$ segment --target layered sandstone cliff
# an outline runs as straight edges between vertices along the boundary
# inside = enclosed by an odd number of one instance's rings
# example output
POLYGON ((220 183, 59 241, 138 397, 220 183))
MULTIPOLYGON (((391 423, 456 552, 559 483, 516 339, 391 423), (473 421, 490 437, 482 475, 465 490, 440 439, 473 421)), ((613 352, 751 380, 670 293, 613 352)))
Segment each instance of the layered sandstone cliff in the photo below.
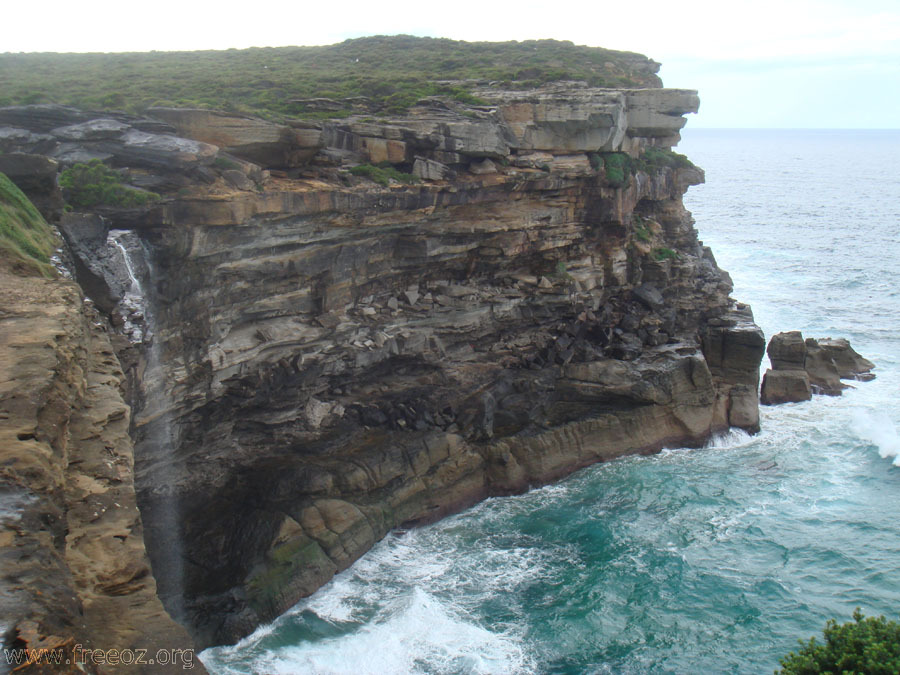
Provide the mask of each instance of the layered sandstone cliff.
MULTIPOLYGON (((85 657, 85 650, 142 650, 152 655, 160 649, 191 649, 192 641, 182 627, 173 622, 160 604, 144 545, 142 526, 133 484, 133 454, 129 431, 130 411, 121 394, 125 379, 101 319, 73 281, 19 275, 0 267, 0 521, 0 625, 6 649, 50 650, 45 660, 30 665, 37 672, 96 672, 99 662, 85 657)), ((29 662, 23 652, 6 651, 4 663, 19 670, 29 662)))
POLYGON ((128 169, 131 183, 163 193, 162 202, 143 209, 100 209, 104 218, 64 217, 63 228, 79 256, 79 280, 131 339, 118 338, 119 356, 130 376, 137 492, 148 550, 162 600, 202 646, 236 640, 346 568, 392 528, 428 522, 490 495, 517 493, 597 461, 679 445, 697 445, 730 426, 758 429, 758 370, 765 344, 749 310, 730 299, 731 282, 702 244, 680 199, 688 187, 703 180, 702 172, 668 153, 698 97, 685 90, 609 90, 566 84, 529 92, 478 90, 479 106, 429 98, 397 118, 364 109, 346 119, 278 124, 208 111, 154 109, 147 118, 99 118, 47 106, 0 110, 6 149, 49 156, 64 165, 94 157, 128 169), (108 244, 109 229, 132 230, 131 238, 108 244))

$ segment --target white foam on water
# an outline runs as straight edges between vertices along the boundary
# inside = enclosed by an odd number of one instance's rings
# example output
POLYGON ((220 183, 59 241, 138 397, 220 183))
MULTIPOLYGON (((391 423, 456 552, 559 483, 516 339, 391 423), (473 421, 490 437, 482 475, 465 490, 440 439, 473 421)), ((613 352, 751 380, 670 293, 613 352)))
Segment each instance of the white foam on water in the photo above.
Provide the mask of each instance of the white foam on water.
POLYGON ((853 430, 860 438, 873 444, 878 448, 879 454, 882 458, 893 458, 893 466, 900 466, 900 437, 893 422, 884 412, 867 410, 855 410, 852 417, 853 430))
POLYGON ((723 449, 740 448, 755 442, 755 438, 742 429, 732 428, 727 431, 713 436, 704 447, 708 448, 723 449))
POLYGON ((417 586, 386 606, 375 619, 350 635, 275 649, 259 656, 251 666, 252 672, 287 674, 306 672, 324 675, 418 673, 464 673, 479 674, 528 672, 533 665, 515 636, 492 632, 478 625, 457 609, 439 600, 417 586))

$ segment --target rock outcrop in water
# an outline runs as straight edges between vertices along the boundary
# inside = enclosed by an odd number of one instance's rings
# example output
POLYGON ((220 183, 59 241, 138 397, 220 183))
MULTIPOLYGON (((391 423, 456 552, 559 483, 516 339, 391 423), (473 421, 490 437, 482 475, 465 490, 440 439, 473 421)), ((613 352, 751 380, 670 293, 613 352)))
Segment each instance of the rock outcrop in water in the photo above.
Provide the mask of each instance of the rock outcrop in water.
POLYGON ((842 379, 869 381, 876 376, 870 372, 876 366, 855 352, 846 339, 804 339, 799 331, 778 333, 770 339, 767 349, 772 368, 767 370, 764 376, 761 391, 761 403, 769 405, 810 400, 813 394, 840 396, 849 385, 842 383, 842 379))
POLYGON ((120 326, 143 318, 123 309, 126 275, 111 269, 105 234, 109 228, 133 230, 141 240, 129 250, 146 296, 146 325, 136 347, 119 338, 119 354, 131 380, 137 494, 153 569, 165 606, 204 645, 233 641, 286 609, 349 565, 394 527, 428 522, 490 496, 520 492, 595 462, 670 446, 698 445, 730 426, 758 430, 758 369, 765 342, 748 308, 730 299, 731 282, 699 240, 681 200, 687 188, 704 180, 702 172, 668 151, 698 99, 690 90, 596 90, 571 83, 528 92, 477 90, 478 106, 428 98, 404 116, 386 118, 365 109, 346 119, 276 125, 223 113, 159 108, 143 119, 117 115, 102 119, 56 106, 0 109, 4 149, 50 157, 64 166, 93 157, 127 169, 131 184, 163 193, 163 201, 144 209, 99 209, 104 219, 67 217, 65 224, 85 285, 120 326))

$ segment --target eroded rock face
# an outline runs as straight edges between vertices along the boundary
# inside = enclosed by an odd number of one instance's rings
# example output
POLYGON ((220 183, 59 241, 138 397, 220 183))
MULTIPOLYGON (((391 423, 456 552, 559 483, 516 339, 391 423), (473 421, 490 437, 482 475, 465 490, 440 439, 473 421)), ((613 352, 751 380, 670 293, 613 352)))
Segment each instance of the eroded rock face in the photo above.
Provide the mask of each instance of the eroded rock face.
MULTIPOLYGON (((303 191, 273 191, 227 200, 195 200, 165 207, 162 223, 141 225, 157 281, 157 337, 164 367, 143 377, 146 398, 170 401, 174 453, 158 445, 158 418, 145 410, 136 420, 141 460, 138 471, 150 550, 166 550, 167 531, 156 514, 175 498, 187 516, 180 538, 190 547, 184 572, 187 618, 202 644, 232 641, 283 610, 349 565, 393 527, 428 522, 493 494, 513 493, 557 478, 593 462, 670 445, 697 445, 732 424, 756 430, 758 367, 765 343, 748 310, 732 307, 729 281, 707 257, 680 202, 682 179, 671 169, 615 190, 598 178, 566 177, 537 171, 527 177, 506 174, 500 166, 495 174, 461 177, 451 184, 362 190, 319 184, 303 191), (646 251, 635 245, 633 213, 641 212, 654 233, 646 251), (181 477, 165 485, 157 483, 158 467, 175 454, 181 477), (679 251, 676 258, 657 262, 652 251, 664 246, 679 251)), ((171 578, 162 555, 153 562, 160 580, 171 578)))
POLYGON ((62 649, 69 661, 52 672, 82 672, 76 665, 83 656, 71 653, 77 643, 85 648, 118 649, 191 649, 192 643, 185 630, 170 619, 159 600, 144 545, 141 519, 134 492, 132 443, 129 434, 130 410, 122 398, 123 374, 97 312, 82 303, 81 291, 70 281, 14 276, 0 269, 0 370, 3 376, 0 391, 0 625, 5 648, 62 649))
MULTIPOLYGON (((283 611, 357 559, 392 528, 429 522, 491 495, 517 493, 597 461, 677 445, 697 445, 730 426, 758 430, 758 368, 765 344, 748 308, 730 299, 731 281, 699 241, 681 195, 704 177, 696 168, 658 168, 613 180, 590 157, 599 152, 628 152, 675 143, 684 112, 697 108, 694 92, 598 90, 574 85, 530 92, 477 92, 486 106, 428 99, 400 118, 357 118, 287 125, 308 131, 323 146, 300 167, 274 172, 236 157, 241 143, 283 143, 268 123, 245 125, 225 156, 210 136, 189 141, 173 136, 152 145, 173 155, 167 169, 147 163, 133 176, 168 189, 164 201, 143 209, 104 212, 105 227, 132 228, 141 238, 133 268, 149 271, 142 280, 149 324, 141 360, 128 355, 135 399, 136 481, 147 543, 163 602, 202 645, 234 641, 283 611), (380 185, 343 168, 363 161, 415 172, 421 183, 380 185), (181 155, 182 141, 199 144, 196 152, 181 155)), ((118 118, 128 129, 78 119, 48 127, 53 142, 121 158, 138 134, 164 136, 118 118)), ((106 265, 83 263, 100 290, 106 265)), ((103 258, 96 243, 79 248, 87 258, 103 258)))
POLYGON ((850 385, 842 384, 841 379, 872 380, 875 376, 870 371, 874 368, 874 364, 856 353, 846 339, 804 339, 798 330, 776 334, 770 341, 767 350, 772 366, 764 375, 761 394, 761 402, 767 405, 810 400, 813 393, 838 396, 850 385))

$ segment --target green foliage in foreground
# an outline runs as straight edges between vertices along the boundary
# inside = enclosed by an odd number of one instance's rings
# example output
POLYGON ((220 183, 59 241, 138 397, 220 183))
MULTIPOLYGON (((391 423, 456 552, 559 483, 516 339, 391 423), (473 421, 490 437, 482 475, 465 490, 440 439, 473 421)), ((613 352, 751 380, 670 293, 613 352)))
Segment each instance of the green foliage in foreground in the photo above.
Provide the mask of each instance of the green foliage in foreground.
POLYGON ((854 621, 839 625, 833 619, 828 621, 824 632, 825 644, 819 644, 814 637, 807 643, 800 641, 802 648, 796 653, 792 652, 779 661, 783 669, 775 672, 785 675, 816 675, 822 673, 847 673, 873 675, 895 675, 900 672, 900 625, 895 621, 887 621, 884 616, 864 618, 858 607, 853 614, 854 621))
POLYGON ((391 180, 406 184, 418 183, 419 179, 410 174, 402 172, 388 165, 382 166, 376 166, 369 164, 362 164, 350 168, 349 171, 352 175, 360 176, 364 176, 381 185, 387 187, 391 180))
POLYGON ((77 164, 61 173, 58 184, 64 188, 67 202, 77 208, 90 208, 96 206, 139 207, 160 199, 158 194, 135 189, 122 184, 122 176, 116 171, 106 166, 98 159, 94 159, 88 164, 77 164))
POLYGON ((9 262, 17 269, 51 278, 55 277, 55 271, 49 260, 56 247, 58 241, 53 231, 27 197, 4 174, 0 172, 0 257, 9 262))
POLYGON ((443 94, 464 102, 478 104, 468 85, 448 81, 479 80, 524 89, 559 80, 582 80, 594 86, 660 86, 655 71, 659 65, 639 55, 551 40, 493 43, 404 36, 379 36, 350 40, 331 46, 262 48, 215 51, 95 54, 0 54, 0 106, 52 102, 93 110, 113 109, 139 113, 154 105, 220 109, 272 117, 329 114, 306 109, 294 100, 321 97, 335 99, 365 96, 388 111, 407 108, 425 95, 443 94))

